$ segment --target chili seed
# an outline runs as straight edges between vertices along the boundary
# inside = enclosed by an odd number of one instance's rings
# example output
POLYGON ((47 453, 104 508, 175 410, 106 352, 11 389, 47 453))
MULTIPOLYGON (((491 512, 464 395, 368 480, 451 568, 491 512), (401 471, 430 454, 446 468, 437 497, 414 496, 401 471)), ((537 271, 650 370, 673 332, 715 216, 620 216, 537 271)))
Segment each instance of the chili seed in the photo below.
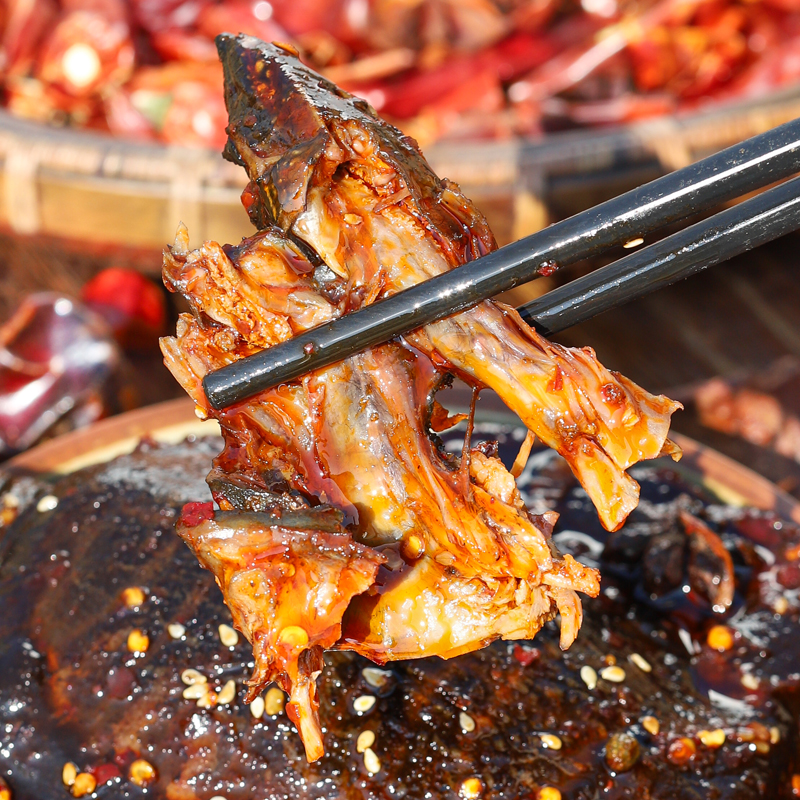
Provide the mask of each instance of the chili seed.
POLYGON ((259 694, 250 704, 250 711, 252 716, 256 719, 260 719, 263 715, 265 711, 265 702, 263 697, 259 694))
POLYGON ((137 759, 130 765, 128 775, 130 780, 138 786, 143 787, 153 783, 157 778, 157 773, 155 767, 147 761, 143 759, 137 759))
POLYGON ((178 623, 173 623, 168 625, 167 629, 169 636, 173 639, 180 639, 184 636, 186 632, 186 628, 182 625, 178 623))
POLYGON ((144 604, 146 598, 143 590, 138 587, 128 587, 122 591, 122 599, 125 605, 130 608, 137 608, 144 604))
POLYGON ((654 736, 658 734, 660 730, 660 724, 657 718, 649 715, 642 718, 641 723, 645 730, 649 733, 654 736))
POLYGON ((191 685, 198 683, 207 683, 207 677, 195 669, 190 668, 185 670, 181 674, 181 679, 184 684, 191 685))
POLYGON ((392 672, 373 667, 367 667, 362 670, 362 675, 367 683, 374 688, 380 688, 384 687, 392 676, 392 672))
POLYGON ((78 767, 72 762, 66 762, 62 769, 62 781, 66 787, 70 787, 74 784, 78 773, 78 767))
POLYGON ((371 710, 374 706, 376 702, 376 698, 371 695, 362 695, 353 700, 353 707, 356 712, 361 713, 365 713, 371 710))
POLYGON ((372 748, 368 747, 364 752, 363 756, 364 760, 364 764, 369 774, 372 775, 377 774, 381 769, 381 763, 379 758, 372 748))
POLYGON ((276 716, 283 713, 285 705, 285 696, 282 690, 276 687, 271 687, 267 692, 265 698, 265 711, 270 716, 276 716))
POLYGON ((642 671, 649 674, 652 670, 650 663, 643 657, 637 653, 633 653, 629 656, 629 660, 638 668, 642 671))
POLYGON ((358 736, 356 744, 357 753, 363 753, 374 744, 376 738, 374 732, 370 730, 364 730, 358 736))
POLYGON ((188 686, 183 690, 182 695, 185 699, 192 700, 197 700, 206 695, 211 690, 207 683, 203 682, 201 683, 196 683, 188 686))
POLYGON ((95 791, 97 784, 95 777, 91 773, 81 772, 76 777, 74 782, 71 787, 71 792, 74 797, 81 797, 88 794, 91 794, 95 791))
POLYGON ((585 665, 580 669, 580 676, 590 691, 596 688, 598 678, 597 673, 591 666, 585 665))
POLYGON ((540 737, 543 746, 549 749, 556 751, 560 750, 562 747, 562 740, 557 736, 553 734, 542 734, 540 737))
POLYGON ((127 639, 127 648, 130 652, 137 653, 145 653, 149 647, 149 636, 140 629, 134 629, 129 635, 127 639))
POLYGON ((233 701, 236 695, 236 684, 234 680, 228 680, 219 693, 217 700, 220 705, 227 705, 233 701))
POLYGON ((607 681, 615 683, 620 683, 624 681, 626 677, 624 669, 615 665, 604 668, 600 673, 601 678, 607 681))
POLYGON ((724 744, 726 737, 724 730, 718 728, 712 731, 703 730, 698 733, 698 737, 704 746, 715 749, 720 747, 724 744))
POLYGON ((238 633, 230 626, 226 624, 220 624, 218 628, 219 637, 222 644, 227 647, 233 647, 237 645, 239 640, 238 633))

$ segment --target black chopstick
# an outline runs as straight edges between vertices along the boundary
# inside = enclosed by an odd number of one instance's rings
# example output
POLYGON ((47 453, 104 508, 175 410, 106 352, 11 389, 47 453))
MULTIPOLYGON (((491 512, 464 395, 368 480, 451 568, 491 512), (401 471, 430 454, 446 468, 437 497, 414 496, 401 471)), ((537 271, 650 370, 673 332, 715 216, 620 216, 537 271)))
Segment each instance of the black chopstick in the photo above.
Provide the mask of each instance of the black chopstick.
POLYGON ((586 321, 603 312, 622 305, 775 239, 800 227, 800 176, 756 196, 556 289, 519 308, 519 313, 525 321, 544 335, 549 336, 586 321))
POLYGON ((598 254, 653 231, 800 171, 800 119, 783 125, 549 227, 533 235, 371 305, 208 374, 202 382, 210 405, 221 410, 258 392, 343 359, 357 352, 472 306, 485 299, 560 267, 598 254))

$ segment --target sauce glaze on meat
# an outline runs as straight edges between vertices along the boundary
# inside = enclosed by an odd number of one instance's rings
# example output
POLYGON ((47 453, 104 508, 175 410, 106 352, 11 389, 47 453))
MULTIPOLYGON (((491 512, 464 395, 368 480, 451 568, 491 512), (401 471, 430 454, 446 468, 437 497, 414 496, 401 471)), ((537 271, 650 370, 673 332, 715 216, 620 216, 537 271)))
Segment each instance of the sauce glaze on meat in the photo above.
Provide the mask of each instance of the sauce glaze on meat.
POLYGON ((251 698, 274 680, 290 694, 289 713, 298 726, 310 761, 322 757, 323 743, 315 685, 326 649, 353 650, 379 663, 423 656, 453 657, 482 647, 494 639, 531 639, 547 621, 560 614, 562 649, 573 643, 583 617, 577 591, 594 597, 600 585, 596 571, 560 554, 550 538, 554 515, 531 515, 503 463, 466 442, 460 459, 442 452, 436 434, 456 422, 437 402, 434 395, 455 373, 478 389, 492 387, 538 438, 565 456, 610 531, 619 528, 638 500, 638 484, 624 471, 636 462, 677 450, 666 438, 671 414, 680 404, 651 394, 601 366, 590 349, 567 349, 543 340, 509 307, 491 301, 259 395, 222 413, 208 407, 200 382, 208 372, 477 257, 496 247, 485 220, 455 185, 436 177, 413 141, 379 119, 371 108, 304 67, 292 52, 245 36, 219 36, 229 118, 227 156, 244 166, 251 181, 244 200, 259 233, 235 247, 208 242, 191 252, 184 228, 164 257, 166 286, 186 297, 195 313, 181 317, 176 337, 161 340, 167 365, 202 411, 219 419, 227 445, 209 477, 220 512, 192 508, 177 529, 220 584, 237 626, 254 645, 257 666, 251 681, 251 698), (283 524, 299 508, 303 521, 283 524))

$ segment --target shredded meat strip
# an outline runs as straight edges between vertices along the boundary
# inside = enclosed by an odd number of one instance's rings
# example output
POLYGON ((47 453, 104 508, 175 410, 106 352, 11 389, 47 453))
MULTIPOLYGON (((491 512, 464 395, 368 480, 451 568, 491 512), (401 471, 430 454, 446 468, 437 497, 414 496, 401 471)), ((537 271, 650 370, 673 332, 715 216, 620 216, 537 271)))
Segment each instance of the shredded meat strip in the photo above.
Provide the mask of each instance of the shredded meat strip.
POLYGON ((525 509, 513 477, 499 460, 467 444, 460 459, 443 451, 434 433, 455 423, 434 396, 456 374, 478 389, 492 387, 540 439, 563 454, 591 497, 606 528, 617 529, 638 501, 638 484, 624 472, 632 463, 677 449, 666 439, 670 415, 680 404, 651 394, 601 366, 590 349, 571 350, 546 341, 525 325, 513 309, 487 300, 475 308, 261 394, 220 413, 208 406, 200 381, 210 371, 486 253, 496 246, 485 220, 453 184, 437 179, 413 141, 379 120, 367 104, 343 92, 303 66, 290 51, 244 36, 221 36, 217 42, 224 65, 230 125, 226 155, 247 169, 251 182, 242 199, 259 232, 235 247, 208 242, 192 251, 184 227, 164 256, 164 283, 187 298, 193 313, 180 316, 176 336, 161 340, 166 364, 203 413, 218 418, 226 444, 208 479, 219 510, 183 516, 178 531, 217 579, 237 626, 253 644, 256 661, 251 697, 275 679, 290 695, 289 709, 312 761, 324 754, 314 682, 322 667, 322 651, 331 647, 356 651, 377 662, 434 655, 448 658, 485 646, 490 640, 532 638, 548 620, 561 615, 561 647, 569 647, 582 623, 578 591, 595 597, 600 587, 598 573, 559 553, 550 538, 555 515, 534 516, 525 509))

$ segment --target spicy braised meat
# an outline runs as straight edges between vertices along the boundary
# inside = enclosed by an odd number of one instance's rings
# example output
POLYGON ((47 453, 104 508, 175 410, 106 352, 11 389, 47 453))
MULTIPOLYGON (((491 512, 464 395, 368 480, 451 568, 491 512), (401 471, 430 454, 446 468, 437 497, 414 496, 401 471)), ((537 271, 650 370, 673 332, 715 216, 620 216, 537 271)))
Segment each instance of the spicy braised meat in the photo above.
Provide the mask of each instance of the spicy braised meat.
POLYGON ((432 655, 449 658, 484 646, 494 639, 531 639, 548 620, 560 615, 562 649, 572 644, 582 620, 579 592, 595 597, 600 586, 597 572, 558 552, 551 537, 555 514, 534 515, 526 509, 511 473, 488 447, 471 447, 471 414, 460 458, 443 449, 437 435, 463 419, 442 407, 436 393, 458 375, 477 391, 493 388, 535 436, 562 454, 594 503, 605 528, 617 530, 638 501, 638 484, 624 471, 634 463, 678 450, 667 438, 670 415, 680 404, 651 394, 600 365, 591 349, 568 349, 546 341, 524 323, 512 308, 491 301, 218 412, 209 406, 200 383, 206 373, 489 252, 497 246, 485 220, 454 184, 436 177, 413 141, 380 120, 371 108, 304 67, 291 51, 244 36, 219 38, 229 116, 227 157, 244 166, 251 180, 243 200, 259 232, 235 247, 208 242, 192 251, 184 227, 164 256, 166 286, 186 296, 193 313, 181 316, 176 336, 161 341, 166 363, 203 415, 217 417, 226 443, 208 478, 218 509, 191 507, 182 516, 178 531, 216 578, 237 624, 254 646, 257 665, 249 686, 252 698, 274 679, 290 694, 288 712, 300 730, 310 761, 323 755, 315 685, 325 649, 354 650, 378 663, 432 655))

